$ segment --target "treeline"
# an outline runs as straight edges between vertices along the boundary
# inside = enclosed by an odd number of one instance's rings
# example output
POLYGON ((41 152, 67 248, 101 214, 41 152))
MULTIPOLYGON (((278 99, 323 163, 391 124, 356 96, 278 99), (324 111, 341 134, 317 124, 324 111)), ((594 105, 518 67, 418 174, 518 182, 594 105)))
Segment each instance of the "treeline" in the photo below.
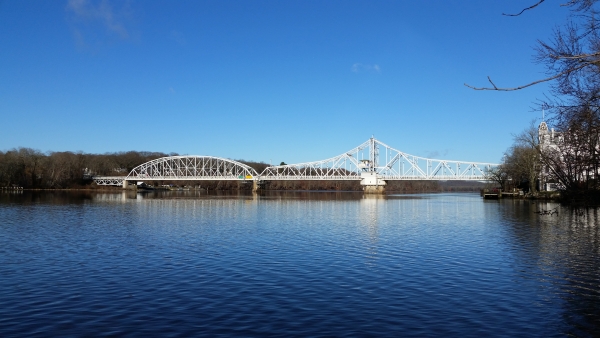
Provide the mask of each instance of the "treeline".
MULTIPOLYGON (((46 153, 30 148, 18 148, 4 152, 0 151, 0 187, 18 186, 28 189, 44 189, 89 188, 94 187, 91 176, 126 176, 131 170, 139 165, 154 159, 169 156, 177 156, 177 153, 169 153, 141 151, 133 151, 98 154, 94 154, 79 152, 50 152, 46 153)), ((310 180, 299 180, 295 181, 267 181, 262 188, 268 190, 317 190, 340 191, 363 191, 359 180, 322 181, 310 180)), ((466 183, 454 183, 430 181, 387 181, 386 191, 391 192, 408 193, 454 191, 473 191, 473 186, 466 183)), ((167 184, 173 184, 177 186, 192 186, 198 188, 213 190, 252 190, 252 181, 166 181, 152 181, 146 182, 156 186, 167 184)), ((269 165, 263 162, 236 160, 253 168, 259 173, 263 172, 269 165)))
MULTIPOLYGON (((431 181, 387 181, 385 192, 402 193, 421 193, 444 192, 478 192, 487 185, 481 182, 461 181, 449 181, 445 182, 431 181)), ((336 181, 322 180, 293 180, 287 181, 283 180, 281 181, 267 181, 261 188, 265 190, 310 191, 354 191, 358 192, 363 191, 363 188, 358 180, 342 180, 336 181)), ((165 184, 172 184, 176 186, 190 186, 197 188, 212 190, 251 190, 253 186, 251 181, 199 181, 195 182, 185 181, 156 181, 147 183, 157 186, 165 184)))
MULTIPOLYGON (((29 189, 46 189, 79 188, 88 187, 92 184, 91 175, 104 176, 125 176, 135 167, 151 160, 168 156, 177 156, 177 153, 169 153, 141 151, 133 151, 98 154, 65 151, 61 152, 49 152, 45 153, 31 148, 17 148, 4 152, 0 151, 0 187, 8 187, 17 186, 29 189)), ((253 168, 260 173, 269 165, 261 162, 237 160, 253 168)), ((223 183, 213 182, 215 189, 230 189, 237 187, 237 183, 230 186, 223 183)))
MULTIPOLYGON (((278 181, 274 180, 272 181, 266 181, 260 188, 264 190, 279 191, 353 191, 360 192, 364 190, 359 180, 284 180, 278 181)), ((457 192, 470 192, 479 191, 484 185, 477 182, 456 182, 418 181, 388 181, 385 188, 386 192, 405 193, 457 192)), ((252 180, 242 181, 149 181, 145 183, 158 187, 165 185, 172 185, 178 187, 189 187, 193 189, 230 191, 231 190, 242 190, 249 191, 253 189, 253 184, 252 180)), ((254 162, 245 162, 249 165, 254 162)))
POLYGON ((270 165, 264 162, 246 161, 248 160, 238 159, 237 159, 233 161, 236 161, 245 164, 249 166, 255 170, 259 174, 263 172, 266 168, 270 166, 270 165))
MULTIPOLYGON (((488 78, 493 87, 476 89, 507 91, 519 90, 546 81, 549 85, 549 90, 539 102, 539 110, 545 111, 548 120, 542 122, 537 130, 533 124, 515 137, 513 146, 506 151, 502 165, 489 173, 489 177, 494 180, 504 189, 519 187, 533 196, 546 194, 545 189, 558 190, 562 199, 570 204, 593 205, 600 204, 600 106, 600 31, 597 18, 600 11, 600 0, 571 0, 564 3, 554 4, 569 10, 567 24, 554 28, 552 38, 547 42, 540 40, 535 48, 535 59, 537 64, 545 65, 547 77, 530 83, 511 88, 499 88, 488 78)), ((551 5, 541 0, 514 16, 519 16, 539 6, 551 5)))
MULTIPOLYGON (((363 186, 361 186, 359 180, 283 180, 280 181, 274 180, 272 181, 266 181, 261 188, 265 190, 310 191, 363 191, 363 186)), ((453 186, 446 186, 435 181, 388 181, 385 189, 387 192, 408 193, 420 193, 450 191, 479 191, 480 188, 470 184, 453 186)), ((148 183, 158 186, 165 184, 172 184, 176 186, 190 186, 194 188, 198 188, 212 190, 252 190, 253 185, 251 181, 198 181, 194 182, 186 181, 154 181, 148 183)), ((247 161, 245 164, 251 165, 247 161)))
MULTIPOLYGON (((283 181, 267 181, 264 187, 265 190, 311 190, 334 191, 363 191, 363 187, 358 180, 341 180, 337 181, 319 180, 303 180, 283 181)), ((444 187, 435 181, 388 181, 385 187, 386 192, 409 193, 414 193, 437 192, 445 191, 444 187)))
POLYGON ((150 160, 166 156, 177 155, 157 152, 132 151, 100 154, 92 154, 80 152, 50 152, 46 153, 30 148, 19 148, 0 153, 0 185, 5 187, 16 186, 27 188, 74 188, 92 184, 88 174, 108 176, 125 176, 135 167, 150 160))
POLYGON ((598 178, 600 171, 600 115, 582 109, 578 112, 573 112, 567 124, 556 123, 554 131, 547 132, 543 123, 540 130, 531 125, 521 133, 515 136, 513 145, 506 151, 502 164, 488 173, 488 178, 498 184, 502 190, 509 191, 517 187, 533 197, 544 196, 549 193, 545 190, 558 190, 562 200, 571 204, 594 205, 600 204, 600 182, 598 178), (577 118, 582 115, 586 115, 590 119, 583 123, 577 118))

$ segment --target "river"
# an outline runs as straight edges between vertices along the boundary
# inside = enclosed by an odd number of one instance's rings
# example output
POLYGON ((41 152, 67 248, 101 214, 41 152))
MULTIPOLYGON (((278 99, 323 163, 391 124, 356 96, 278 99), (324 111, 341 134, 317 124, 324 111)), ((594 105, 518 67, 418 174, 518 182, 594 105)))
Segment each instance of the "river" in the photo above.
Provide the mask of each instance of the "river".
POLYGON ((147 193, 29 192, 0 194, 0 337, 95 336, 301 336, 504 337, 508 336, 551 337, 592 337, 600 334, 600 222, 598 209, 571 209, 554 203, 517 200, 484 201, 476 194, 458 193, 370 196, 348 192, 274 192, 259 194, 209 194, 191 191, 147 193))

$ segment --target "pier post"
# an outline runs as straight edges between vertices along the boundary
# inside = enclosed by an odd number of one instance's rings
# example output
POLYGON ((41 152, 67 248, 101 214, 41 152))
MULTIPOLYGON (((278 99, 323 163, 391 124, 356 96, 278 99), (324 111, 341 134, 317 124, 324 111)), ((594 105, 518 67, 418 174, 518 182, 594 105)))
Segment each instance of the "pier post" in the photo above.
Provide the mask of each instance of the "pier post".
POLYGON ((361 172, 361 184, 363 188, 364 193, 373 194, 381 194, 385 193, 385 187, 386 183, 377 173, 373 172, 361 172))
POLYGON ((135 181, 131 182, 134 184, 129 184, 129 181, 128 181, 124 179, 123 182, 123 186, 122 184, 123 189, 126 189, 137 190, 137 182, 135 181))

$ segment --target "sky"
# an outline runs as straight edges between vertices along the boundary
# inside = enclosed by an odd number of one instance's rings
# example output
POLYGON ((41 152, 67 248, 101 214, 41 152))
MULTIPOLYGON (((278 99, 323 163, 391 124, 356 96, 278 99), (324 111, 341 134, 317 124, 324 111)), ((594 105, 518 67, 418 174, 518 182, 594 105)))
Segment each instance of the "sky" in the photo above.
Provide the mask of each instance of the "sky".
POLYGON ((514 138, 534 120, 539 124, 543 113, 534 110, 536 102, 549 92, 546 83, 515 92, 474 91, 463 85, 488 86, 487 75, 502 87, 518 86, 545 77, 545 66, 534 63, 536 40, 549 41, 553 30, 565 22, 569 13, 558 0, 550 0, 516 18, 501 14, 518 12, 538 1, 496 0, 365 1, 343 0, 246 0, 184 1, 0 0, 0 152, 24 146, 42 151, 76 151, 102 153, 134 150, 224 157, 277 164, 315 161, 337 156, 373 137, 404 153, 438 159, 498 163, 514 138))

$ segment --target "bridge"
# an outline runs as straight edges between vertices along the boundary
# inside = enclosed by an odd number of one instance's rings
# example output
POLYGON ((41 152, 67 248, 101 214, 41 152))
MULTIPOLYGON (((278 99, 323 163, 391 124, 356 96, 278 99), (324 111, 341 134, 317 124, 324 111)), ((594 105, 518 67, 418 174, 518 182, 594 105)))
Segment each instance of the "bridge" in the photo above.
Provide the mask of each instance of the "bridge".
POLYGON ((137 166, 126 176, 94 176, 93 179, 97 185, 115 185, 127 187, 128 182, 147 181, 181 180, 198 181, 207 180, 252 181, 256 189, 259 183, 266 181, 283 180, 359 180, 367 192, 383 191, 387 181, 394 180, 458 180, 481 181, 487 180, 486 173, 499 164, 488 163, 431 159, 408 154, 393 148, 372 137, 370 139, 353 149, 340 155, 319 161, 273 166, 268 167, 261 173, 242 163, 228 159, 210 156, 173 156, 156 159, 137 166))

